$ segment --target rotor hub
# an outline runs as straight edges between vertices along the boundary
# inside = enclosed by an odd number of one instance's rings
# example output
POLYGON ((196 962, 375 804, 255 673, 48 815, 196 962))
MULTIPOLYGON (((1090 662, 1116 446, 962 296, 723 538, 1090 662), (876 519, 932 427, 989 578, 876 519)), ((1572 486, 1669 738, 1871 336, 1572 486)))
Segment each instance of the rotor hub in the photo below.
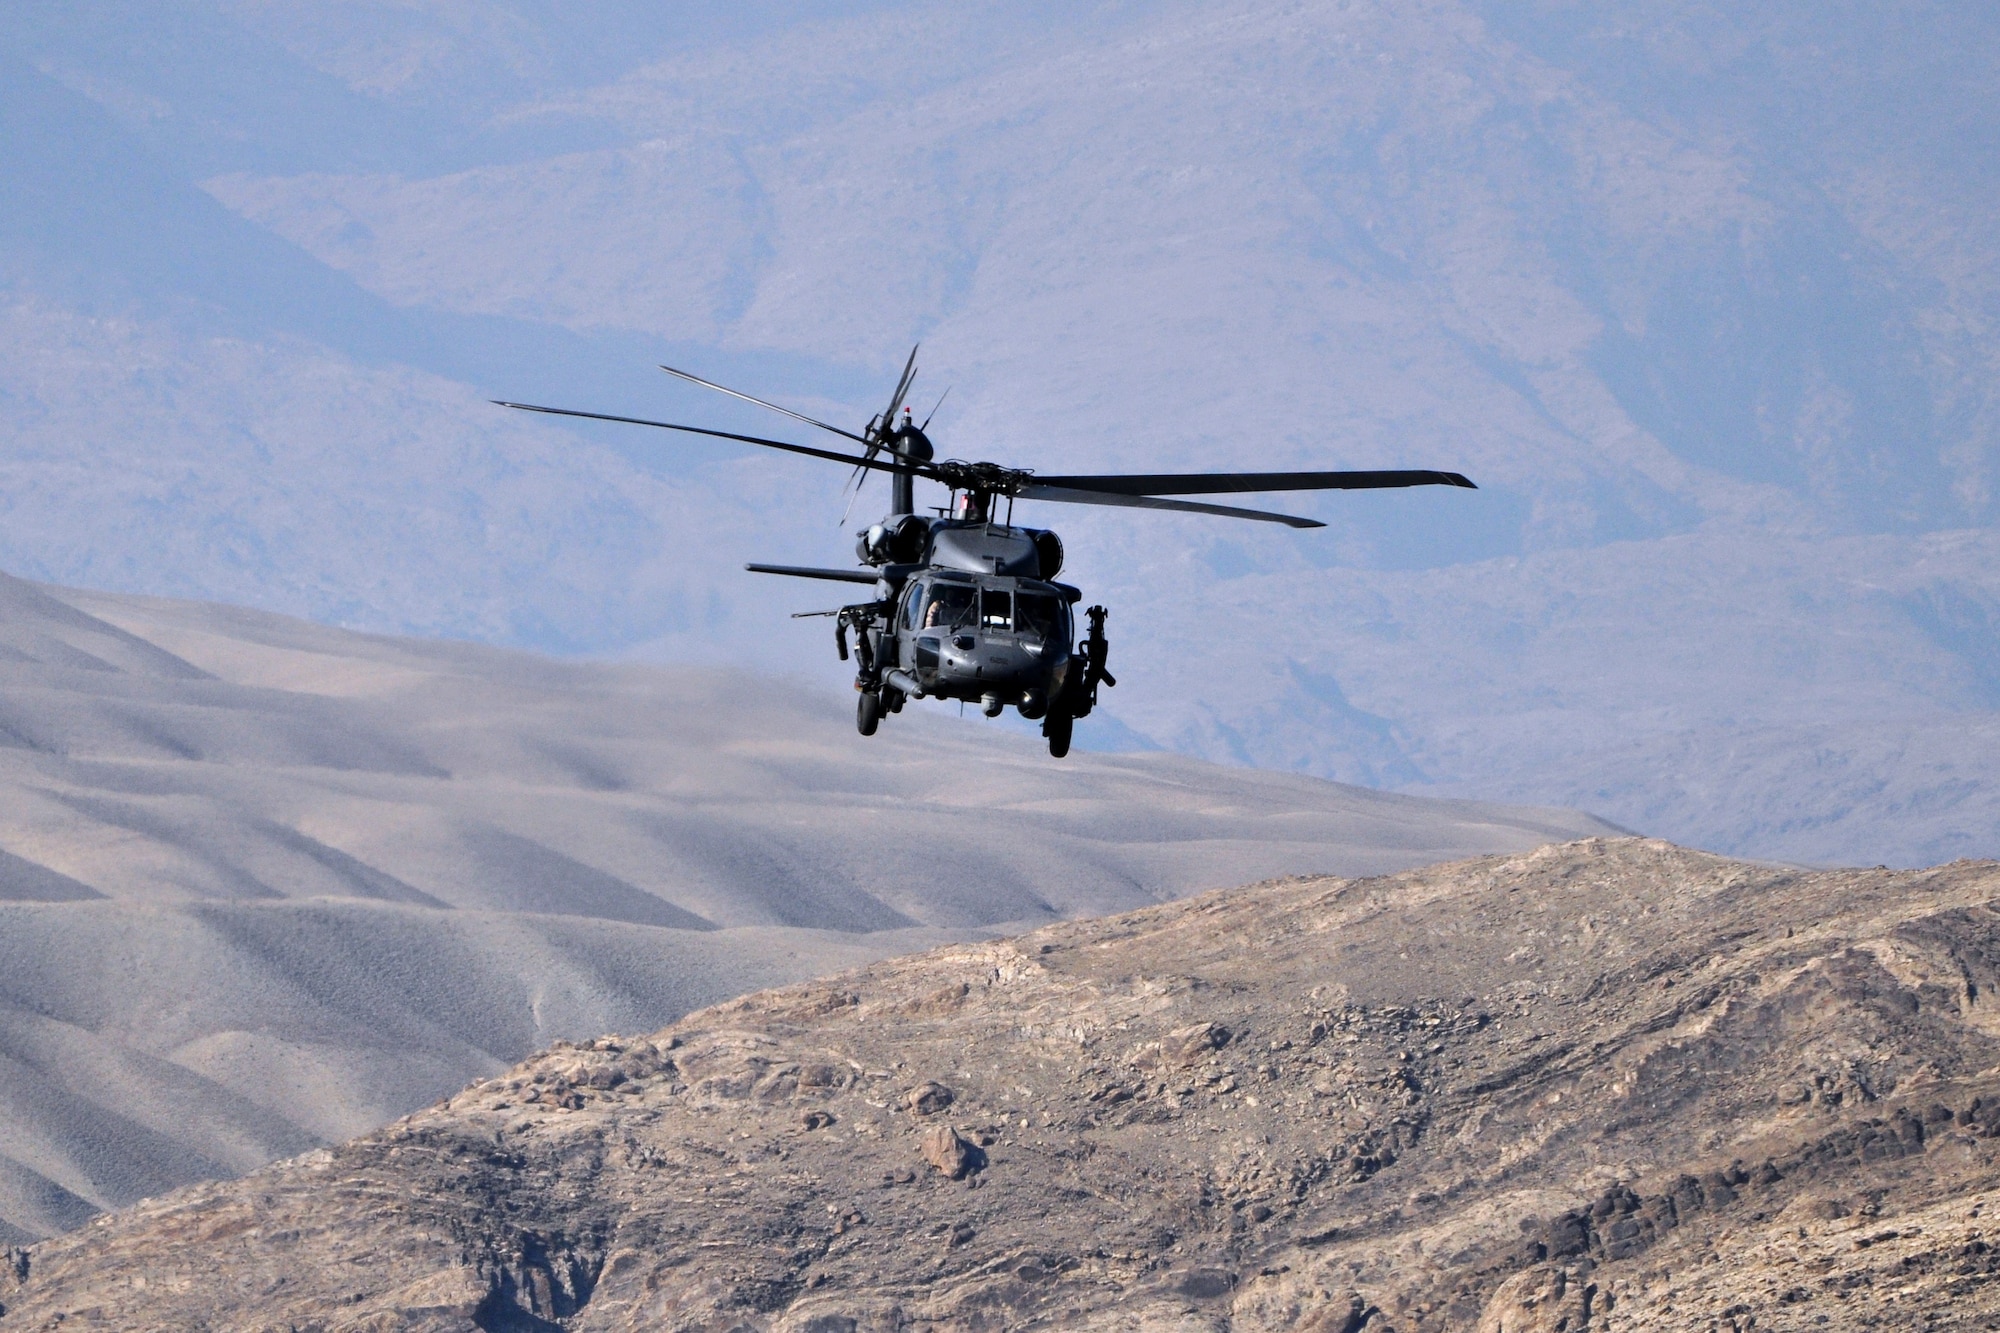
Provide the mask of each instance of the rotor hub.
POLYGON ((968 462, 961 460, 947 460, 932 465, 933 478, 953 489, 1003 496, 1013 496, 1032 483, 1032 471, 1009 468, 989 462, 968 462))

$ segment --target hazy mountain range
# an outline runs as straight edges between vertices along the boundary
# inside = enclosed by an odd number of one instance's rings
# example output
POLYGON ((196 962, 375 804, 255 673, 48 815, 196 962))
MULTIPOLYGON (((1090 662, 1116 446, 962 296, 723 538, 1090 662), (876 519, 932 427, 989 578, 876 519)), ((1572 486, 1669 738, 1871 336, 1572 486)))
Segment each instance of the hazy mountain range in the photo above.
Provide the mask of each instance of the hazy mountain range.
POLYGON ((910 344, 924 341, 923 405, 951 385, 935 431, 946 453, 1051 469, 1419 465, 1466 470, 1481 491, 1298 500, 1329 532, 1037 508, 1069 541, 1072 577, 1109 606, 1121 686, 1082 737, 1419 791, 1579 805, 1648 832, 1747 855, 1905 864, 2000 850, 2000 532, 2000 223, 2000 21, 1976 6, 1929 4, 1220 4, 985 9, 861 3, 823 10, 618 4, 209 0, 189 5, 22 3, 0 18, 0 566, 64 583, 230 600, 349 625, 585 653, 731 662, 839 683, 811 588, 753 583, 742 559, 842 560, 840 471, 679 441, 510 418, 483 400, 503 396, 775 430, 783 423, 670 384, 650 366, 665 359, 855 424, 877 406, 910 344))

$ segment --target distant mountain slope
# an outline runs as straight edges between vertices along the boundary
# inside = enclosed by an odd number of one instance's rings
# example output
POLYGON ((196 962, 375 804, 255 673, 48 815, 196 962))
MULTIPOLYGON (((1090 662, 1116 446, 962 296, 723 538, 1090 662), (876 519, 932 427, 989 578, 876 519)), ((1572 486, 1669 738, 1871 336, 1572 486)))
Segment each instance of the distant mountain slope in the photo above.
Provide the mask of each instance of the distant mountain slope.
POLYGON ((1495 848, 1523 848, 1608 827, 1578 814, 1402 797, 1161 756, 1049 760, 1038 745, 906 714, 871 741, 853 734, 846 700, 772 677, 643 667, 577 666, 475 645, 378 638, 227 607, 62 590, 0 576, 0 1233, 18 1238, 63 1229, 98 1209, 364 1131, 558 1037, 654 1026, 721 997, 972 934, 1135 906, 1261 875, 1388 870, 1495 848))
POLYGON ((1738 855, 1913 865, 2000 851, 2000 209, 2000 9, 1934 0, 1215 1, 989 7, 438 0, 332 7, 293 0, 14 0, 0 11, 0 566, 50 581, 245 603, 343 624, 580 654, 761 655, 839 683, 821 628, 768 615, 817 603, 745 580, 741 561, 836 559, 841 471, 633 429, 519 418, 484 401, 503 396, 779 432, 792 425, 659 375, 662 360, 859 426, 917 341, 941 450, 1049 471, 1408 466, 1461 468, 1480 491, 1281 497, 1331 524, 1311 535, 1185 516, 1023 507, 1065 533, 1075 582, 1113 608, 1122 737, 1213 759, 1419 792, 1587 806, 1630 826, 1738 855))
POLYGON ((1967 861, 1923 872, 1804 872, 1742 864, 1642 839, 1591 840, 1378 878, 1265 885, 889 962, 712 1007, 662 1032, 559 1047, 365 1139, 138 1206, 32 1249, 0 1272, 1 1328, 337 1329, 874 1333, 1042 1328, 1191 1333, 1646 1333, 1651 1330, 1988 1329, 2000 1315, 2000 1038, 1991 997, 2000 931, 2000 863, 1967 861))

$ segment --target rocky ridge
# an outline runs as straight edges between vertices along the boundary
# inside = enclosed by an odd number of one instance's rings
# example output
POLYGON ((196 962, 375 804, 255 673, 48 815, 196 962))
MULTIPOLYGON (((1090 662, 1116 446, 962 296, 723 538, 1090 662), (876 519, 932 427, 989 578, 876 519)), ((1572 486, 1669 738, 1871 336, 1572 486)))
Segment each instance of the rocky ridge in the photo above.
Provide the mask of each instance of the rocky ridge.
POLYGON ((0 1272, 0 1329, 407 1330, 659 1329, 842 1333, 881 1329, 1478 1330, 1981 1328, 2000 1320, 2000 1170, 2000 864, 1814 873, 1734 862, 1643 839, 1593 840, 1370 879, 1284 881, 895 961, 705 1009, 656 1034, 558 1047, 366 1138, 141 1204, 16 1254, 0 1272))

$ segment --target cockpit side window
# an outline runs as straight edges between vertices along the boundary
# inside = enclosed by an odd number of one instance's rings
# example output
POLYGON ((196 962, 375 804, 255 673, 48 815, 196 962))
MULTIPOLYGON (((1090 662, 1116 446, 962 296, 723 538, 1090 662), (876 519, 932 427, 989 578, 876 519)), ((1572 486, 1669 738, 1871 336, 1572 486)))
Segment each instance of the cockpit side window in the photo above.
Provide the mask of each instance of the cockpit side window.
POLYGON ((1068 637, 1066 626, 1066 608, 1059 598, 1051 594, 1022 591, 1015 596, 1015 622, 1018 632, 1023 635, 1039 638, 1046 642, 1066 642, 1068 637))
POLYGON ((981 596, 981 628, 989 630, 1008 630, 1012 628, 1012 596, 1008 590, 989 588, 983 590, 981 596))
POLYGON ((931 585, 920 628, 955 629, 971 623, 975 613, 977 589, 968 585, 941 581, 931 585))
POLYGON ((914 581, 906 592, 901 619, 902 627, 906 630, 914 630, 918 628, 924 601, 925 585, 914 581))

